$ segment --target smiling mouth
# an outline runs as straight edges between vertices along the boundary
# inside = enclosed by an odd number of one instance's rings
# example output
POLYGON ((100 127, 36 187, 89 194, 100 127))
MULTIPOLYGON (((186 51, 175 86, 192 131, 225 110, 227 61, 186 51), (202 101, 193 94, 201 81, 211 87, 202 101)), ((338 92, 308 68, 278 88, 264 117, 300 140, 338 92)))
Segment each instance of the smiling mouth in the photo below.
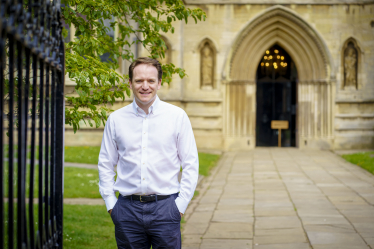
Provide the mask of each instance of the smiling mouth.
POLYGON ((139 93, 142 95, 148 95, 152 93, 150 93, 139 93))

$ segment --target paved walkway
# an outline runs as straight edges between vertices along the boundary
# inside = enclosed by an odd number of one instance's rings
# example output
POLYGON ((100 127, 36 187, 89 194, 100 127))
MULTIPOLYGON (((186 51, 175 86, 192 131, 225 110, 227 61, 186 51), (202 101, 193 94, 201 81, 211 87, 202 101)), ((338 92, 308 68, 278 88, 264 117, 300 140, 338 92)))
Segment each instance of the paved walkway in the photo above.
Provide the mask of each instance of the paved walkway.
POLYGON ((374 248, 374 176, 362 169, 347 162, 331 152, 323 151, 316 151, 281 148, 261 148, 246 152, 226 152, 210 176, 205 178, 199 189, 200 195, 191 202, 185 215, 186 222, 183 226, 183 249, 208 248, 217 249, 221 248, 286 249, 302 249, 306 248, 323 249, 363 249, 374 248))

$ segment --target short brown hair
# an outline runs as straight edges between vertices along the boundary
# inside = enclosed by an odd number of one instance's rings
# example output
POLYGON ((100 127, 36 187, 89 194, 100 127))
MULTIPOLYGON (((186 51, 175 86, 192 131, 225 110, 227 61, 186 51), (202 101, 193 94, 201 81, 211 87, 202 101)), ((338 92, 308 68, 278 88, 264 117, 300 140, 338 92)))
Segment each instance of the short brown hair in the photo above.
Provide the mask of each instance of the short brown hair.
POLYGON ((130 66, 129 67, 129 78, 132 82, 133 76, 133 71, 135 67, 141 64, 146 64, 154 66, 157 69, 158 73, 158 80, 161 80, 162 78, 162 71, 161 64, 155 59, 154 59, 147 57, 139 57, 139 58, 132 62, 130 66))

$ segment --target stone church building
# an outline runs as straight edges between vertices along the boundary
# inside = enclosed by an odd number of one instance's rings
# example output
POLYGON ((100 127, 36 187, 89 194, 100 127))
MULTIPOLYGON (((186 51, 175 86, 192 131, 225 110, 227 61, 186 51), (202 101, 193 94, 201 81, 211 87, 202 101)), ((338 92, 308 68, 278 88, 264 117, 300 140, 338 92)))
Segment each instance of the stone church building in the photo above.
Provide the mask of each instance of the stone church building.
MULTIPOLYGON (((260 146, 278 146, 278 130, 271 127, 271 120, 288 120, 288 129, 281 130, 281 143, 283 147, 315 148, 326 149, 353 149, 374 148, 374 1, 332 0, 184 0, 188 8, 199 7, 207 13, 207 21, 196 24, 192 19, 187 23, 183 22, 175 24, 175 34, 165 34, 163 38, 168 48, 164 62, 170 62, 185 69, 188 76, 183 79, 176 76, 170 85, 163 85, 158 94, 161 99, 184 109, 190 118, 198 147, 202 149, 237 150, 245 150, 260 146)), ((66 145, 100 145, 103 129, 85 128, 74 134, 70 127, 66 127, 66 145)), ((132 102, 131 98, 124 102, 117 102, 113 109, 117 109, 132 102)), ((127 74, 129 63, 122 61, 120 71, 127 74)), ((140 49, 135 49, 139 56, 146 55, 146 51, 140 49)), ((68 81, 66 88, 72 87, 68 81)))

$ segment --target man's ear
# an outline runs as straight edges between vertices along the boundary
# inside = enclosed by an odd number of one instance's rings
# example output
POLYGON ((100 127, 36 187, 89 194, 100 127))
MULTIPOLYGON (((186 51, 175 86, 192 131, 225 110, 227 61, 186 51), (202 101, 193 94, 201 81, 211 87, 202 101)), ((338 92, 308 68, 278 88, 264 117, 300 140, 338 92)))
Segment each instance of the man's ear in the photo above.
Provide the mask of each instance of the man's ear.
POLYGON ((158 87, 158 91, 161 87, 162 80, 163 79, 159 80, 158 87))
POLYGON ((131 79, 129 79, 129 84, 131 90, 132 88, 132 83, 131 79))

